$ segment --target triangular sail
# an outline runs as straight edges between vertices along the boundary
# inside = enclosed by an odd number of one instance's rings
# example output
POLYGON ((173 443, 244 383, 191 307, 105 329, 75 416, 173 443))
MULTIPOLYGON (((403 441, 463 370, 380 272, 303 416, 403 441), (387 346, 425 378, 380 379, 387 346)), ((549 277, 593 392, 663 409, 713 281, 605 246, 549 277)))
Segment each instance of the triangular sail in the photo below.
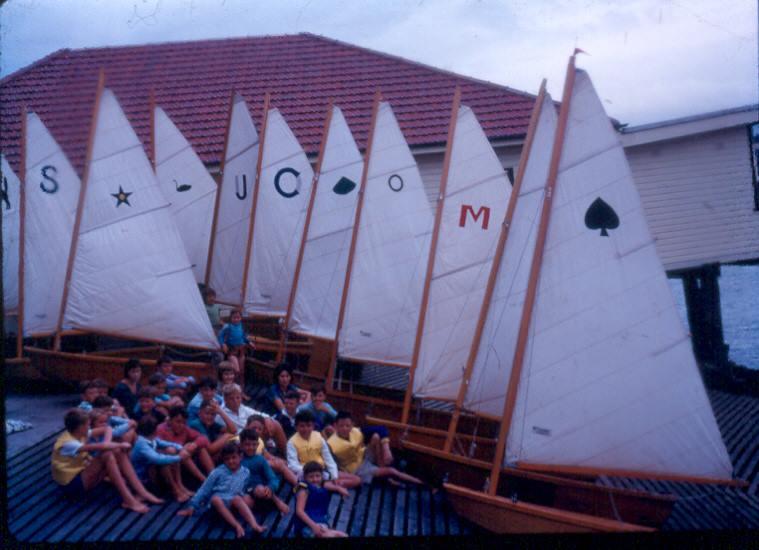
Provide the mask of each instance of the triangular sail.
POLYGON ((542 104, 536 106, 540 111, 513 214, 512 221, 496 277, 494 290, 489 304, 470 381, 465 396, 464 407, 469 410, 498 417, 502 414, 525 297, 541 208, 543 201, 545 184, 557 122, 557 114, 550 95, 545 93, 542 104))
POLYGON ((452 145, 450 169, 444 202, 439 239, 429 293, 429 302, 421 339, 421 346, 413 390, 417 396, 451 399, 456 398, 479 315, 502 221, 504 217, 511 190, 505 171, 471 109, 461 105, 452 145))
POLYGON ((227 134, 221 186, 218 191, 218 203, 212 249, 210 256, 210 272, 207 283, 216 291, 217 300, 224 303, 240 305, 243 283, 243 276, 248 240, 248 230, 252 205, 258 155, 259 137, 245 100, 237 93, 233 98, 227 134))
POLYGON ((379 108, 371 153, 366 153, 370 160, 347 300, 345 318, 339 339, 340 355, 357 360, 387 362, 410 365, 423 288, 424 274, 428 258, 433 216, 418 168, 389 104, 383 101, 379 108))
POLYGON ((77 174, 62 150, 38 116, 34 113, 28 113, 26 136, 25 218, 24 237, 24 335, 49 334, 55 332, 63 294, 63 290, 81 184, 77 174))
POLYGON ((4 156, 0 156, 1 169, 0 180, 0 208, 2 212, 2 231, 3 265, 2 273, 3 281, 4 314, 15 312, 18 307, 18 285, 20 218, 20 182, 4 156))
POLYGON ((289 328, 297 332, 328 339, 335 338, 358 196, 363 167, 363 161, 340 108, 334 106, 310 223, 293 308, 292 319, 289 328))
POLYGON ((263 155, 253 233, 244 308, 246 312, 277 316, 282 316, 286 314, 313 178, 313 170, 302 148, 278 109, 270 109, 263 141, 263 155))
POLYGON ((94 132, 92 158, 87 169, 87 180, 79 233, 65 314, 65 322, 76 328, 142 340, 160 341, 203 348, 218 347, 179 234, 142 145, 111 90, 102 91, 94 132))
POLYGON ((204 282, 206 269, 217 187, 213 179, 186 139, 163 110, 158 106, 154 111, 155 121, 155 133, 154 138, 156 175, 163 193, 170 204, 170 211, 178 227, 197 282, 204 282))
POLYGON ((552 204, 522 376, 508 442, 506 461, 645 473, 730 479, 732 468, 695 361, 688 336, 682 325, 622 148, 587 74, 577 69, 568 109, 568 120, 552 204))

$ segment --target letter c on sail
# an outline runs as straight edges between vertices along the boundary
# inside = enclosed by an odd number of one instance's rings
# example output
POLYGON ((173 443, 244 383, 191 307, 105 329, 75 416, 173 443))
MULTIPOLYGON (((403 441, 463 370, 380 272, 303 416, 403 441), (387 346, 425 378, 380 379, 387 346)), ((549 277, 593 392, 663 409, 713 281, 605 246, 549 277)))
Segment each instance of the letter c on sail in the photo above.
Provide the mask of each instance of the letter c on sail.
POLYGON ((290 167, 286 167, 279 170, 275 176, 274 181, 274 185, 277 192, 282 196, 286 198, 291 198, 299 194, 299 190, 301 186, 300 172, 290 167), (283 175, 288 173, 294 175, 296 182, 294 189, 289 192, 286 191, 281 187, 280 180, 283 175))
POLYGON ((53 174, 57 174, 57 167, 50 165, 46 165, 41 168, 41 174, 44 179, 52 183, 50 187, 46 186, 45 182, 43 181, 40 182, 40 187, 42 191, 49 194, 53 194, 57 192, 59 188, 59 183, 51 176, 47 174, 50 170, 53 174))
POLYGON ((238 199, 242 201, 246 199, 247 195, 247 183, 246 176, 244 173, 242 176, 242 193, 240 193, 239 178, 236 174, 235 179, 235 185, 236 189, 235 194, 238 199))

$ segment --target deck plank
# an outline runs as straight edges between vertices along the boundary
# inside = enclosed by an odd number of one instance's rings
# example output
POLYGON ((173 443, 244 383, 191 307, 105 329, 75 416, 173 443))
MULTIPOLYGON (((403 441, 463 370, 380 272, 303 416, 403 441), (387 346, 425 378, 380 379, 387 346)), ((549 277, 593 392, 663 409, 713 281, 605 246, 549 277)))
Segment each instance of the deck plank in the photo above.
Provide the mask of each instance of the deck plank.
POLYGON ((390 536, 392 527, 394 514, 393 514, 395 499, 395 490, 388 487, 383 488, 382 509, 379 525, 379 536, 390 536))
POLYGON ((358 493, 358 497, 353 508, 352 518, 346 532, 347 532, 349 536, 361 536, 363 533, 363 529, 368 503, 368 498, 370 491, 370 486, 366 485, 362 485, 357 489, 358 493))
POLYGON ((348 497, 344 499, 342 506, 339 513, 339 516, 335 524, 335 529, 340 531, 347 532, 349 522, 352 514, 355 501, 357 497, 357 489, 350 489, 348 497))
POLYGON ((403 536, 407 533, 405 531, 406 509, 406 498, 407 494, 405 488, 399 488, 396 494, 395 511, 393 520, 392 535, 395 536, 403 536))
POLYGON ((371 490, 370 499, 367 506, 367 515, 364 529, 363 536, 372 537, 376 535, 377 526, 379 519, 379 515, 382 497, 385 485, 381 484, 375 482, 367 488, 371 490))

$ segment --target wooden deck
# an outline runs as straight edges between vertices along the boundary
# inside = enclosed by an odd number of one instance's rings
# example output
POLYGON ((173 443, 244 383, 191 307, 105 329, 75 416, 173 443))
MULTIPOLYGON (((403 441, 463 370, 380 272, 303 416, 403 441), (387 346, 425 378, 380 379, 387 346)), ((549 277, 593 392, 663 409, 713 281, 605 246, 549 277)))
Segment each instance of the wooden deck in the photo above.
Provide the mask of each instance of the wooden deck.
MULTIPOLYGON (((9 458, 7 465, 8 528, 18 542, 54 542, 209 540, 234 538, 234 531, 213 511, 190 517, 177 516, 180 505, 174 502, 158 506, 152 505, 149 513, 141 515, 122 509, 115 489, 104 483, 81 500, 73 501, 64 497, 50 476, 50 455, 57 433, 9 458)), ((434 493, 428 488, 411 486, 396 488, 381 482, 351 490, 346 500, 334 494, 330 503, 330 516, 333 528, 343 530, 351 536, 368 537, 383 537, 445 535, 465 535, 477 530, 453 513, 442 491, 434 493)), ((290 512, 282 517, 273 509, 256 510, 257 520, 267 528, 261 538, 293 537, 292 524, 294 509, 294 497, 291 486, 283 483, 279 495, 290 507, 290 512)), ((263 388, 254 397, 262 397, 263 388)), ((254 537, 248 528, 247 537, 254 537)))

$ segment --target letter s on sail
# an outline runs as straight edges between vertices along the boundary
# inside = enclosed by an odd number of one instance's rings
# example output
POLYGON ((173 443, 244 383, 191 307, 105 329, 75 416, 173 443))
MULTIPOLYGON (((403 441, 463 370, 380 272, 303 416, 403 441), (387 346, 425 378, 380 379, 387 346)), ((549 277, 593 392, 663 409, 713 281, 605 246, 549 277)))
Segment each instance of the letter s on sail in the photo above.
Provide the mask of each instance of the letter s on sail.
POLYGON ((59 185, 56 179, 55 179, 47 173, 50 171, 55 175, 57 174, 57 167, 50 165, 46 165, 41 168, 41 174, 44 179, 52 183, 52 185, 48 187, 44 181, 40 181, 40 187, 42 191, 49 194, 53 194, 57 192, 59 188, 59 185))

